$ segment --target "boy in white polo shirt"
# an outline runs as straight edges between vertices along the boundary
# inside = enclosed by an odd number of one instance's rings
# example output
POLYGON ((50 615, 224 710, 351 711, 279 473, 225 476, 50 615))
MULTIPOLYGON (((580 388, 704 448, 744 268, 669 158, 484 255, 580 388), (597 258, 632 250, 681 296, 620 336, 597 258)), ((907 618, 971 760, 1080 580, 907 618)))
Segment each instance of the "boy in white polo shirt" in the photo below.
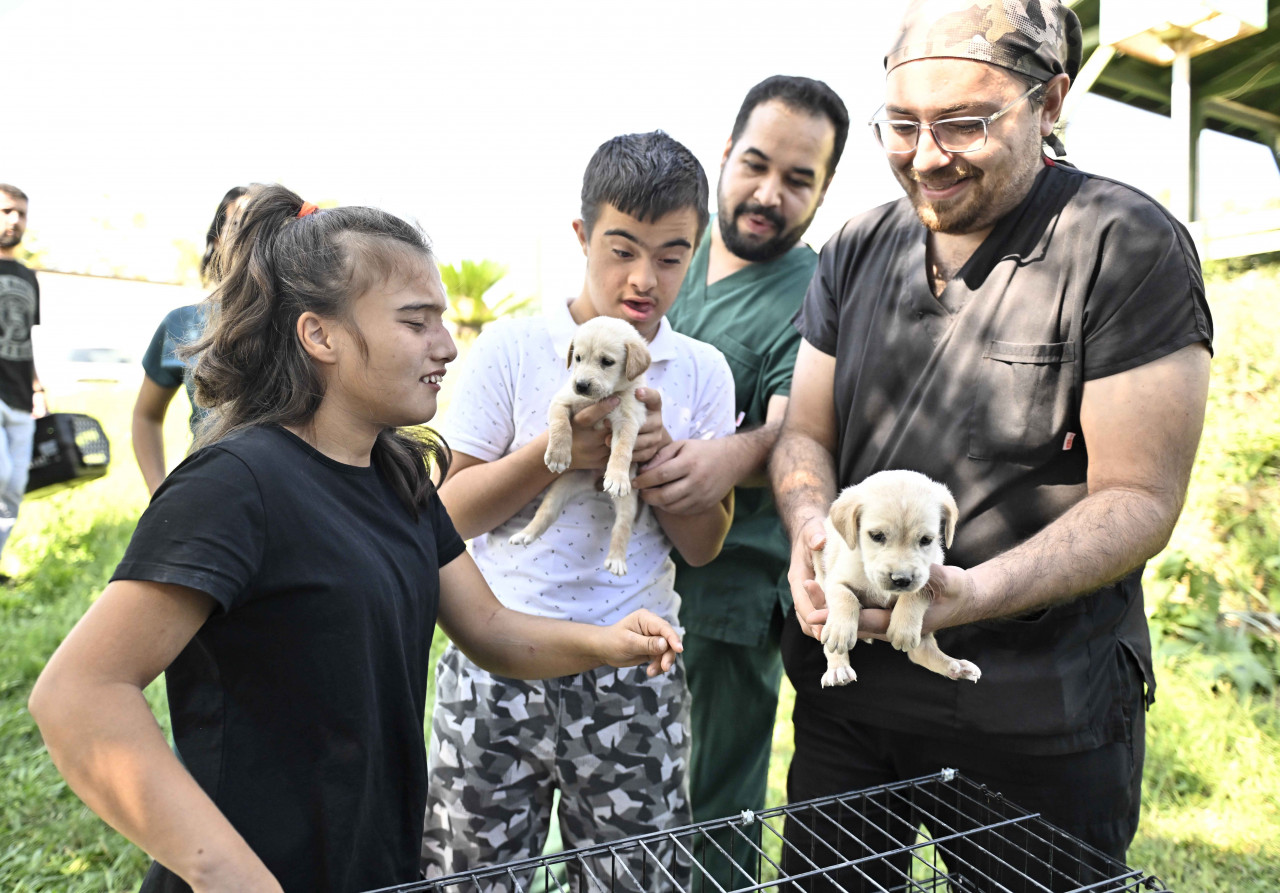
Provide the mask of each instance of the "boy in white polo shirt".
MULTIPOLYGON (((584 175, 581 218, 572 223, 588 263, 584 286, 577 298, 551 306, 543 317, 506 319, 490 325, 472 346, 442 428, 455 459, 439 492, 457 529, 471 542, 476 562, 503 604, 538 615, 605 624, 643 605, 676 625, 679 605, 670 553, 673 546, 691 564, 705 564, 718 553, 732 518, 732 492, 701 515, 678 515, 643 505, 634 525, 622 578, 603 569, 613 515, 612 498, 598 491, 570 501, 553 527, 530 545, 511 545, 508 538, 528 524, 554 474, 544 464, 548 407, 566 374, 565 358, 576 326, 597 315, 626 319, 647 339, 651 360, 641 398, 652 409, 634 455, 642 463, 673 439, 715 438, 733 433, 733 376, 718 349, 676 333, 663 318, 676 296, 708 215, 708 185, 700 164, 686 148, 660 131, 616 137, 598 148, 584 175)), ((688 696, 682 666, 652 679, 641 669, 610 669, 533 683, 491 676, 450 645, 439 665, 430 751, 431 788, 424 834, 424 866, 431 877, 537 856, 548 834, 554 791, 560 790, 559 821, 565 845, 572 848, 687 824, 688 696)), ((608 431, 592 428, 617 401, 614 397, 579 412, 574 421, 573 468, 604 469, 608 431)), ((651 887, 655 862, 638 853, 629 862, 606 855, 585 867, 618 890, 651 887)), ((691 867, 683 856, 672 851, 658 858, 664 870, 687 879, 691 867)))

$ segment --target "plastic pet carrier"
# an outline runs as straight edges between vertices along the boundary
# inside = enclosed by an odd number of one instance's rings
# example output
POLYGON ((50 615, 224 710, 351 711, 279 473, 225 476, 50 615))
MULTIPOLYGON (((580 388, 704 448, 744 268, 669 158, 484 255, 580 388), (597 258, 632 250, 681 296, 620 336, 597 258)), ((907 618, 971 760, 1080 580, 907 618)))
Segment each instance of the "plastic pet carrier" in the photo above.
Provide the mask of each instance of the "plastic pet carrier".
POLYGON ((746 891, 848 893, 902 891, 925 893, 1172 893, 1159 881, 1112 858, 950 769, 936 775, 678 828, 532 859, 384 889, 381 893, 615 893, 622 891, 702 893, 742 893, 746 891), (726 865, 729 859, 752 867, 733 869, 737 876, 729 887, 714 879, 707 868, 714 863, 726 865), (792 825, 784 839, 784 822, 792 825))
POLYGON ((51 413, 37 419, 26 494, 37 497, 45 495, 101 477, 107 473, 110 457, 109 442, 99 422, 90 416, 72 413, 51 413))

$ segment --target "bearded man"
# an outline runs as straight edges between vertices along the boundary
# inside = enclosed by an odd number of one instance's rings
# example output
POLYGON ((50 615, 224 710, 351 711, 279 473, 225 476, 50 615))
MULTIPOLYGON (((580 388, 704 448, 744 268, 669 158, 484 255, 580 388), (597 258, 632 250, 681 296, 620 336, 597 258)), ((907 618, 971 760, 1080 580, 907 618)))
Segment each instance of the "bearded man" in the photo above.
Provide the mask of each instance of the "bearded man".
MULTIPOLYGON (((1196 252, 1186 229, 1159 204, 1129 186, 1070 167, 1053 129, 1081 57, 1081 30, 1074 12, 1056 0, 915 0, 887 56, 885 102, 869 124, 906 196, 851 219, 825 246, 797 323, 801 341, 785 425, 771 461, 771 478, 792 545, 789 579, 796 609, 783 633, 783 664, 797 691, 788 796, 792 802, 917 777, 951 766, 1121 861, 1137 829, 1147 708, 1156 688, 1140 581, 1144 563, 1166 544, 1181 509, 1204 418, 1212 329, 1196 252), (825 658, 817 638, 827 614, 811 566, 828 507, 840 489, 884 469, 914 469, 948 485, 958 502, 959 523, 944 566, 933 566, 926 626, 944 651, 979 665, 980 682, 952 681, 918 667, 884 643, 852 650, 856 682, 822 689, 825 658)), ((837 832, 788 826, 790 870, 829 853, 815 835, 852 858, 913 843, 917 817, 887 814, 858 841, 837 832)), ((1025 858, 982 861, 959 842, 946 858, 978 888, 1024 889, 1037 863, 1025 858)), ((902 881, 905 858, 872 880, 851 870, 836 874, 847 889, 884 889, 902 881)), ((862 610, 861 634, 884 638, 887 612, 862 610)), ((1064 882, 1048 873, 1031 879, 1049 890, 1064 882)))

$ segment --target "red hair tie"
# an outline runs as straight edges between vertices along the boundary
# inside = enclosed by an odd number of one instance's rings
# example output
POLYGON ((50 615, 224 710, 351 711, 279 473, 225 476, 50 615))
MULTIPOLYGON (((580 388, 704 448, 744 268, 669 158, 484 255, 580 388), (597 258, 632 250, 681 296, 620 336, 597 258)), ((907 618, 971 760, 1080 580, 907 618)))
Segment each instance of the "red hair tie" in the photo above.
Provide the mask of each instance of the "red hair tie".
POLYGON ((307 216, 317 211, 318 207, 312 203, 304 201, 296 216, 299 219, 307 216))

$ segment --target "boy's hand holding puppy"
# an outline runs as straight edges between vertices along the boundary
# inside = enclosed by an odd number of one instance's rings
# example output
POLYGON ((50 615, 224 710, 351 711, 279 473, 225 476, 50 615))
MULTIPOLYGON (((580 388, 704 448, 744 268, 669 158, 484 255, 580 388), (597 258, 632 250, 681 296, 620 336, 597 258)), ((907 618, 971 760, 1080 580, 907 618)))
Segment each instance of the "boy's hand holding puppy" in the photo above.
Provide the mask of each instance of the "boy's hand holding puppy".
POLYGON ((647 416, 647 409, 635 396, 635 390, 643 385, 642 376, 650 364, 650 355, 645 341, 630 323, 611 317, 595 317, 580 325, 568 353, 569 378, 552 399, 548 414, 548 441, 544 462, 551 472, 560 473, 570 469, 573 460, 571 418, 576 411, 612 395, 619 399, 607 416, 612 432, 610 453, 604 475, 604 491, 618 499, 631 494, 631 474, 632 454, 639 431, 647 416))

